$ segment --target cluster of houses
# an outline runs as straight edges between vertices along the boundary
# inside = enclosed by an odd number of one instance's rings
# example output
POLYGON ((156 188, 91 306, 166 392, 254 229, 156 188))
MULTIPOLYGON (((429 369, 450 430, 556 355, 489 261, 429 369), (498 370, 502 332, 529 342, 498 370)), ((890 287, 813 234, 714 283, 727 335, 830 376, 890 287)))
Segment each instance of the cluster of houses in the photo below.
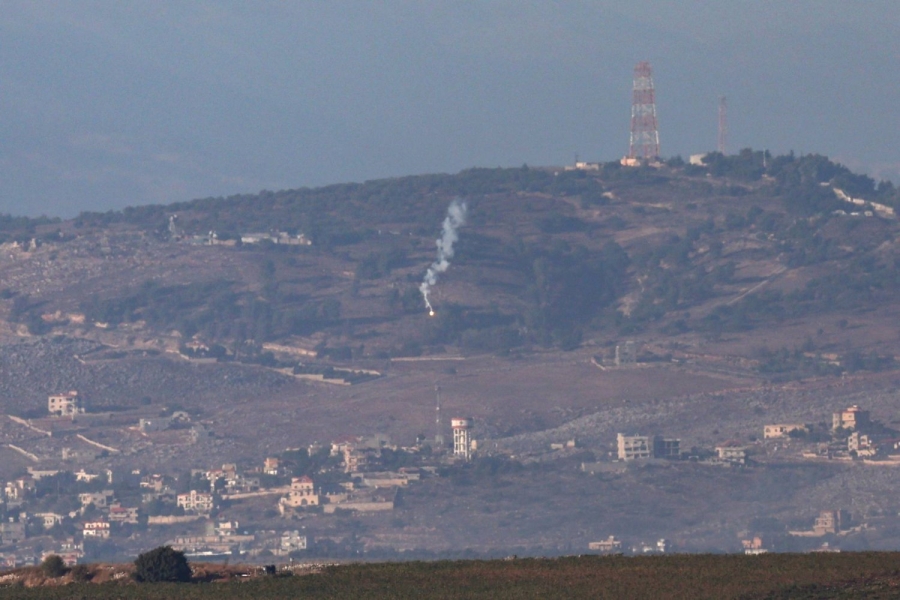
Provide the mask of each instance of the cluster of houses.
POLYGON ((764 426, 764 440, 805 442, 806 447, 802 452, 802 457, 810 459, 846 460, 862 460, 870 464, 893 464, 900 463, 900 433, 871 418, 870 411, 863 409, 857 405, 853 405, 833 413, 831 427, 825 440, 820 436, 814 436, 811 425, 795 423, 783 423, 764 426))
MULTIPOLYGON (((799 443, 815 444, 815 450, 807 450, 802 453, 805 458, 850 459, 863 459, 882 463, 900 462, 900 433, 872 419, 869 411, 854 405, 833 413, 831 429, 814 437, 813 426, 800 423, 786 423, 766 424, 763 429, 763 442, 782 442, 795 441, 799 443)), ((693 448, 687 454, 681 449, 681 440, 662 436, 632 435, 617 433, 615 459, 621 462, 651 459, 662 459, 675 460, 689 458, 703 462, 728 465, 746 465, 750 455, 749 445, 735 441, 726 441, 715 446, 714 453, 693 448)))
MULTIPOLYGON (((761 447, 756 451, 785 453, 784 448, 796 448, 805 459, 861 461, 871 464, 900 464, 900 433, 872 419, 870 412, 855 404, 832 413, 831 428, 798 423, 777 423, 764 425, 761 447)), ((653 459, 678 460, 688 458, 704 463, 737 466, 749 464, 750 446, 733 440, 716 445, 714 454, 693 448, 687 453, 682 451, 679 440, 661 436, 631 435, 619 433, 616 440, 615 461, 611 463, 582 463, 582 470, 591 473, 615 470, 623 463, 653 459)), ((740 540, 745 554, 760 554, 772 551, 811 549, 796 540, 821 538, 828 535, 841 537, 865 528, 865 524, 852 527, 849 514, 844 510, 821 510, 809 530, 789 531, 778 535, 766 534, 756 535, 740 540)), ((606 539, 589 543, 589 549, 602 553, 629 553, 614 535, 606 539)), ((826 540, 811 551, 830 552, 839 551, 826 540)), ((644 544, 630 549, 633 554, 661 551, 644 544)))
MULTIPOLYGON (((713 453, 701 449, 693 448, 686 452, 681 448, 681 440, 662 436, 632 435, 617 433, 615 460, 620 463, 633 461, 658 459, 667 460, 678 460, 689 459, 713 464, 732 465, 742 465, 747 463, 748 457, 748 448, 735 442, 725 442, 716 446, 713 453)), ((587 472, 599 467, 600 463, 583 463, 582 470, 587 472)))
POLYGON ((587 548, 591 551, 600 554, 628 554, 635 555, 658 554, 664 554, 672 551, 670 542, 664 538, 660 538, 654 543, 639 542, 630 546, 624 544, 622 540, 610 534, 607 539, 589 543, 587 548))
MULTIPOLYGON (((0 565, 32 564, 50 553, 60 555, 67 564, 75 564, 109 539, 126 547, 136 531, 165 536, 167 526, 181 531, 164 542, 196 558, 222 555, 283 556, 307 549, 307 536, 295 527, 262 530, 254 526, 261 507, 270 502, 266 521, 282 519, 286 523, 307 518, 310 514, 371 513, 394 510, 397 491, 436 472, 439 464, 470 459, 474 444, 468 437, 469 420, 454 420, 454 447, 422 455, 422 447, 398 448, 384 435, 342 438, 331 443, 327 449, 315 444, 306 449, 306 456, 320 459, 315 472, 296 473, 297 463, 285 457, 301 449, 287 450, 283 456, 269 456, 261 464, 242 469, 234 463, 211 469, 193 469, 189 474, 143 473, 139 470, 89 472, 32 468, 4 484, 0 538, 0 565), (234 516, 241 516, 250 526, 241 528, 234 516), (310 475, 324 477, 317 483, 310 475)), ((85 413, 84 399, 75 390, 48 397, 48 411, 56 417, 73 419, 85 413)), ((175 413, 165 419, 140 421, 138 430, 150 433, 190 419, 186 414, 175 413)))

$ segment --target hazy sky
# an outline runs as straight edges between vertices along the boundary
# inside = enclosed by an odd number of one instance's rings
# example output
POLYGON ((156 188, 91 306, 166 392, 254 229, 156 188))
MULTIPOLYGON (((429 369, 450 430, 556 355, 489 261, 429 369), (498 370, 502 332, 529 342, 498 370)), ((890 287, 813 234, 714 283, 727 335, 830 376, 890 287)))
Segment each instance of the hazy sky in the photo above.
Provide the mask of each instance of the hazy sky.
POLYGON ((686 155, 715 148, 717 97, 726 94, 729 105, 729 147, 824 153, 856 169, 900 182, 900 84, 900 5, 896 0, 694 1, 501 1, 463 2, 328 0, 303 2, 0 0, 0 212, 70 216, 80 211, 432 172, 453 172, 473 166, 561 165, 575 159, 611 161, 627 152, 633 66, 648 59, 654 67, 662 153, 686 155))

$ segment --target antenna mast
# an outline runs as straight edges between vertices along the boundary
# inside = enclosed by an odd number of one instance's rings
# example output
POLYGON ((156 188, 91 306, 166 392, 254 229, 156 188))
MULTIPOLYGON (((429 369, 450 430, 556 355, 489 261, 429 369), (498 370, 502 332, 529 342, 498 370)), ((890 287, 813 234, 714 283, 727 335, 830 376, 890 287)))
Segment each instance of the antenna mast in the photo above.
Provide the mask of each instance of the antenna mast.
POLYGON ((439 385, 435 383, 436 401, 435 439, 435 444, 436 448, 440 448, 444 446, 444 439, 442 431, 441 414, 441 389, 439 385))
POLYGON ((717 150, 725 156, 727 147, 727 105, 726 96, 719 97, 718 118, 718 135, 717 150))
POLYGON ((660 149, 655 100, 655 94, 652 76, 652 69, 649 62, 644 61, 638 63, 635 67, 634 72, 629 159, 641 158, 647 160, 658 158, 660 153, 660 149))

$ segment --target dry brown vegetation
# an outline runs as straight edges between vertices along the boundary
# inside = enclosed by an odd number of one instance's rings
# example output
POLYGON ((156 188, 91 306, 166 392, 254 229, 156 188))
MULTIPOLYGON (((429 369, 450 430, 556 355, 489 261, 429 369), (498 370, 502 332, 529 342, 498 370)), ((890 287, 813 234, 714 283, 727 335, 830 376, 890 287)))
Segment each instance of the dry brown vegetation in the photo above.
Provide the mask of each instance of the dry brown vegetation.
POLYGON ((546 597, 587 598, 733 599, 780 598, 812 599, 865 597, 886 599, 900 597, 896 553, 769 555, 757 557, 703 555, 646 558, 590 557, 459 562, 360 564, 331 567, 320 573, 293 577, 255 577, 246 581, 227 583, 230 573, 223 572, 224 584, 164 584, 86 585, 27 588, 21 586, 5 587, 2 594, 9 598, 170 598, 274 598, 293 597, 316 598, 475 598, 508 599, 546 597))

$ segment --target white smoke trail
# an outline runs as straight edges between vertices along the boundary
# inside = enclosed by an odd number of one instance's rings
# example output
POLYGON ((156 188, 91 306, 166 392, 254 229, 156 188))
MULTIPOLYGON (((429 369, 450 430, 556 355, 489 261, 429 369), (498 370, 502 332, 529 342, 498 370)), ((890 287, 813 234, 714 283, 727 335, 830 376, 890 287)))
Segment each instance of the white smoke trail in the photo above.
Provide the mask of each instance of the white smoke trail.
POLYGON ((452 201, 448 208, 446 217, 443 222, 441 237, 436 241, 437 249, 437 258, 428 269, 419 288, 423 296, 425 304, 431 316, 434 316, 434 310, 428 298, 431 286, 435 285, 439 274, 445 272, 450 266, 449 260, 453 257, 454 253, 453 245, 458 239, 457 229, 465 223, 467 212, 467 205, 458 198, 452 201))

